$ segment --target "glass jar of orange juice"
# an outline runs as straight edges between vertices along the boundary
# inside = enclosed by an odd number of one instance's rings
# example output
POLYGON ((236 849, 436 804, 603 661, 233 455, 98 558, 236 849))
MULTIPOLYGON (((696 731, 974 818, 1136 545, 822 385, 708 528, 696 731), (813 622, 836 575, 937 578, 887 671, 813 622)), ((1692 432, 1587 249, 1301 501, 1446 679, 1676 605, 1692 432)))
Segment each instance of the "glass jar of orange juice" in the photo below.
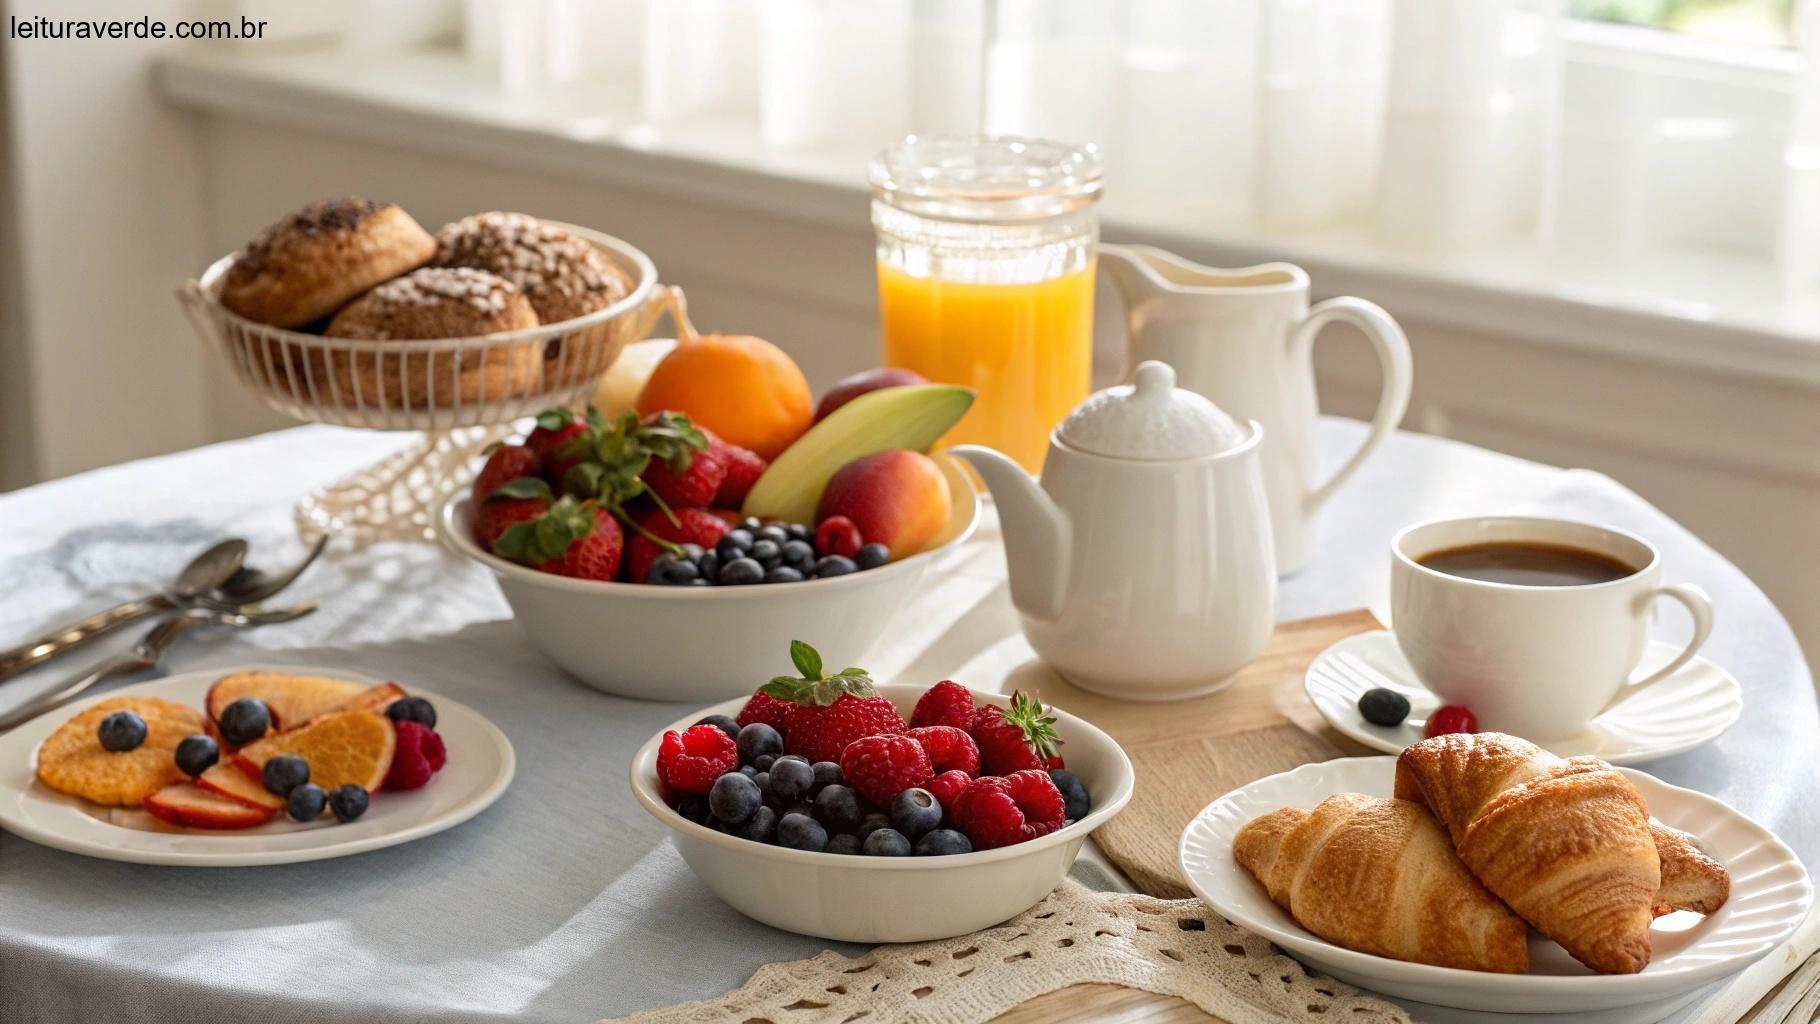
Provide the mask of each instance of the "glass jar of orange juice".
POLYGON ((1094 147, 1012 136, 910 136, 879 154, 870 166, 885 365, 913 370, 933 381, 966 385, 978 391, 974 406, 940 443, 979 443, 1000 449, 1035 474, 1041 467, 1050 430, 1090 392, 1094 281, 1098 231, 1095 206, 1102 184, 1102 164, 1094 147))

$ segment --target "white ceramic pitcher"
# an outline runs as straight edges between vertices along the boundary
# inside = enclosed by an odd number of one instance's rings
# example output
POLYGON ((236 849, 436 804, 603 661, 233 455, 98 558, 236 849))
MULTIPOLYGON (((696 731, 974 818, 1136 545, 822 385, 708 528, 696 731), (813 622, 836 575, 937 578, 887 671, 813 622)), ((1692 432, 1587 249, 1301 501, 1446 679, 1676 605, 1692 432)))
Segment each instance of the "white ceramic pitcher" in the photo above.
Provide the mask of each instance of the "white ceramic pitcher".
POLYGON ((1153 247, 1101 245, 1100 260, 1123 297, 1127 313, 1131 366, 1156 359, 1174 366, 1181 386, 1204 395, 1239 420, 1257 420, 1264 428, 1262 459, 1279 571, 1289 573, 1303 566, 1310 556, 1314 514, 1404 418, 1412 383, 1412 360, 1403 331, 1381 307, 1356 297, 1333 298, 1309 307, 1309 275, 1289 263, 1271 263, 1234 270, 1201 266, 1153 247), (1312 360, 1313 341, 1324 326, 1336 322, 1351 323, 1373 343, 1382 369, 1381 395, 1366 441, 1327 481, 1316 484, 1315 426, 1318 409, 1312 360))

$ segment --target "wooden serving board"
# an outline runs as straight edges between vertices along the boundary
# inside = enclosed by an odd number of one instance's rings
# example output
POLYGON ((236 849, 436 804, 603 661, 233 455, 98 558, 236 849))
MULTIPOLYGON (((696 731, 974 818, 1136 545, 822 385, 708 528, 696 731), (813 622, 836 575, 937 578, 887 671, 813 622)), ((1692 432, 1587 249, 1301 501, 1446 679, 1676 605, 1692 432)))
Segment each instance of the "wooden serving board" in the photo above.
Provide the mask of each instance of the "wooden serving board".
POLYGON ((1020 680, 1026 690, 1095 724, 1120 742, 1136 767, 1135 793, 1125 810, 1094 834, 1105 855, 1144 893, 1165 899, 1192 897, 1177 868, 1177 844, 1182 831, 1196 813, 1221 794, 1259 778, 1309 763, 1374 752, 1330 729, 1305 697, 1302 681, 1307 667, 1322 650, 1347 636, 1384 627, 1368 611, 1358 610, 1279 624, 1261 655, 1238 673, 1230 687, 1207 697, 1169 703, 1136 703, 1090 694, 1045 671, 1038 679, 1020 680))

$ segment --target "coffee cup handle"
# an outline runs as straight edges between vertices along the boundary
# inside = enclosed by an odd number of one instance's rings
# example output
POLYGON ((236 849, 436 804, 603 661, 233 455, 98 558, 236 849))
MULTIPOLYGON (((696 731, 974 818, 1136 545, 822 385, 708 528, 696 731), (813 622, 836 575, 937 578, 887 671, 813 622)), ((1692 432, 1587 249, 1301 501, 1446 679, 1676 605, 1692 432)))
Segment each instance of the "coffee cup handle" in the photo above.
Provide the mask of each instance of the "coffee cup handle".
POLYGON ((1333 322, 1345 322, 1359 329, 1372 344, 1382 371, 1380 395, 1366 440, 1328 480, 1309 492, 1304 499, 1305 512, 1311 514, 1329 499, 1335 491, 1398 426, 1406 413, 1412 388, 1412 359, 1406 336, 1394 319, 1381 306, 1353 296, 1327 299, 1313 306, 1289 335, 1290 354, 1296 365, 1312 364, 1314 340, 1323 328, 1333 322))
POLYGON ((1667 664, 1643 678, 1627 682, 1601 712, 1608 710, 1651 685, 1669 677, 1693 658, 1709 637, 1713 624, 1713 608, 1710 600, 1703 590, 1691 584, 1677 584, 1657 588, 1645 594, 1642 603, 1645 610, 1658 598, 1667 597, 1678 601, 1689 611, 1693 620, 1693 635, 1681 652, 1667 664))

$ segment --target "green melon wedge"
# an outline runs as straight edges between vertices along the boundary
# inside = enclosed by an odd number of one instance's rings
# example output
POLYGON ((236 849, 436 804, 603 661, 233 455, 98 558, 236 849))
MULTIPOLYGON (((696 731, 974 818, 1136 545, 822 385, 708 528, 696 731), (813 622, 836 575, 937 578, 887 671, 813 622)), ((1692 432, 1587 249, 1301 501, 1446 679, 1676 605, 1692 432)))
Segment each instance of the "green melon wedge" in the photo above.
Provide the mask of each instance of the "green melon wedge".
POLYGON ((902 449, 926 452, 966 413, 975 399, 972 389, 952 385, 930 384, 881 388, 852 399, 812 427, 778 456, 753 486, 742 507, 743 515, 812 525, 819 498, 833 474, 852 460, 880 451, 902 449))

